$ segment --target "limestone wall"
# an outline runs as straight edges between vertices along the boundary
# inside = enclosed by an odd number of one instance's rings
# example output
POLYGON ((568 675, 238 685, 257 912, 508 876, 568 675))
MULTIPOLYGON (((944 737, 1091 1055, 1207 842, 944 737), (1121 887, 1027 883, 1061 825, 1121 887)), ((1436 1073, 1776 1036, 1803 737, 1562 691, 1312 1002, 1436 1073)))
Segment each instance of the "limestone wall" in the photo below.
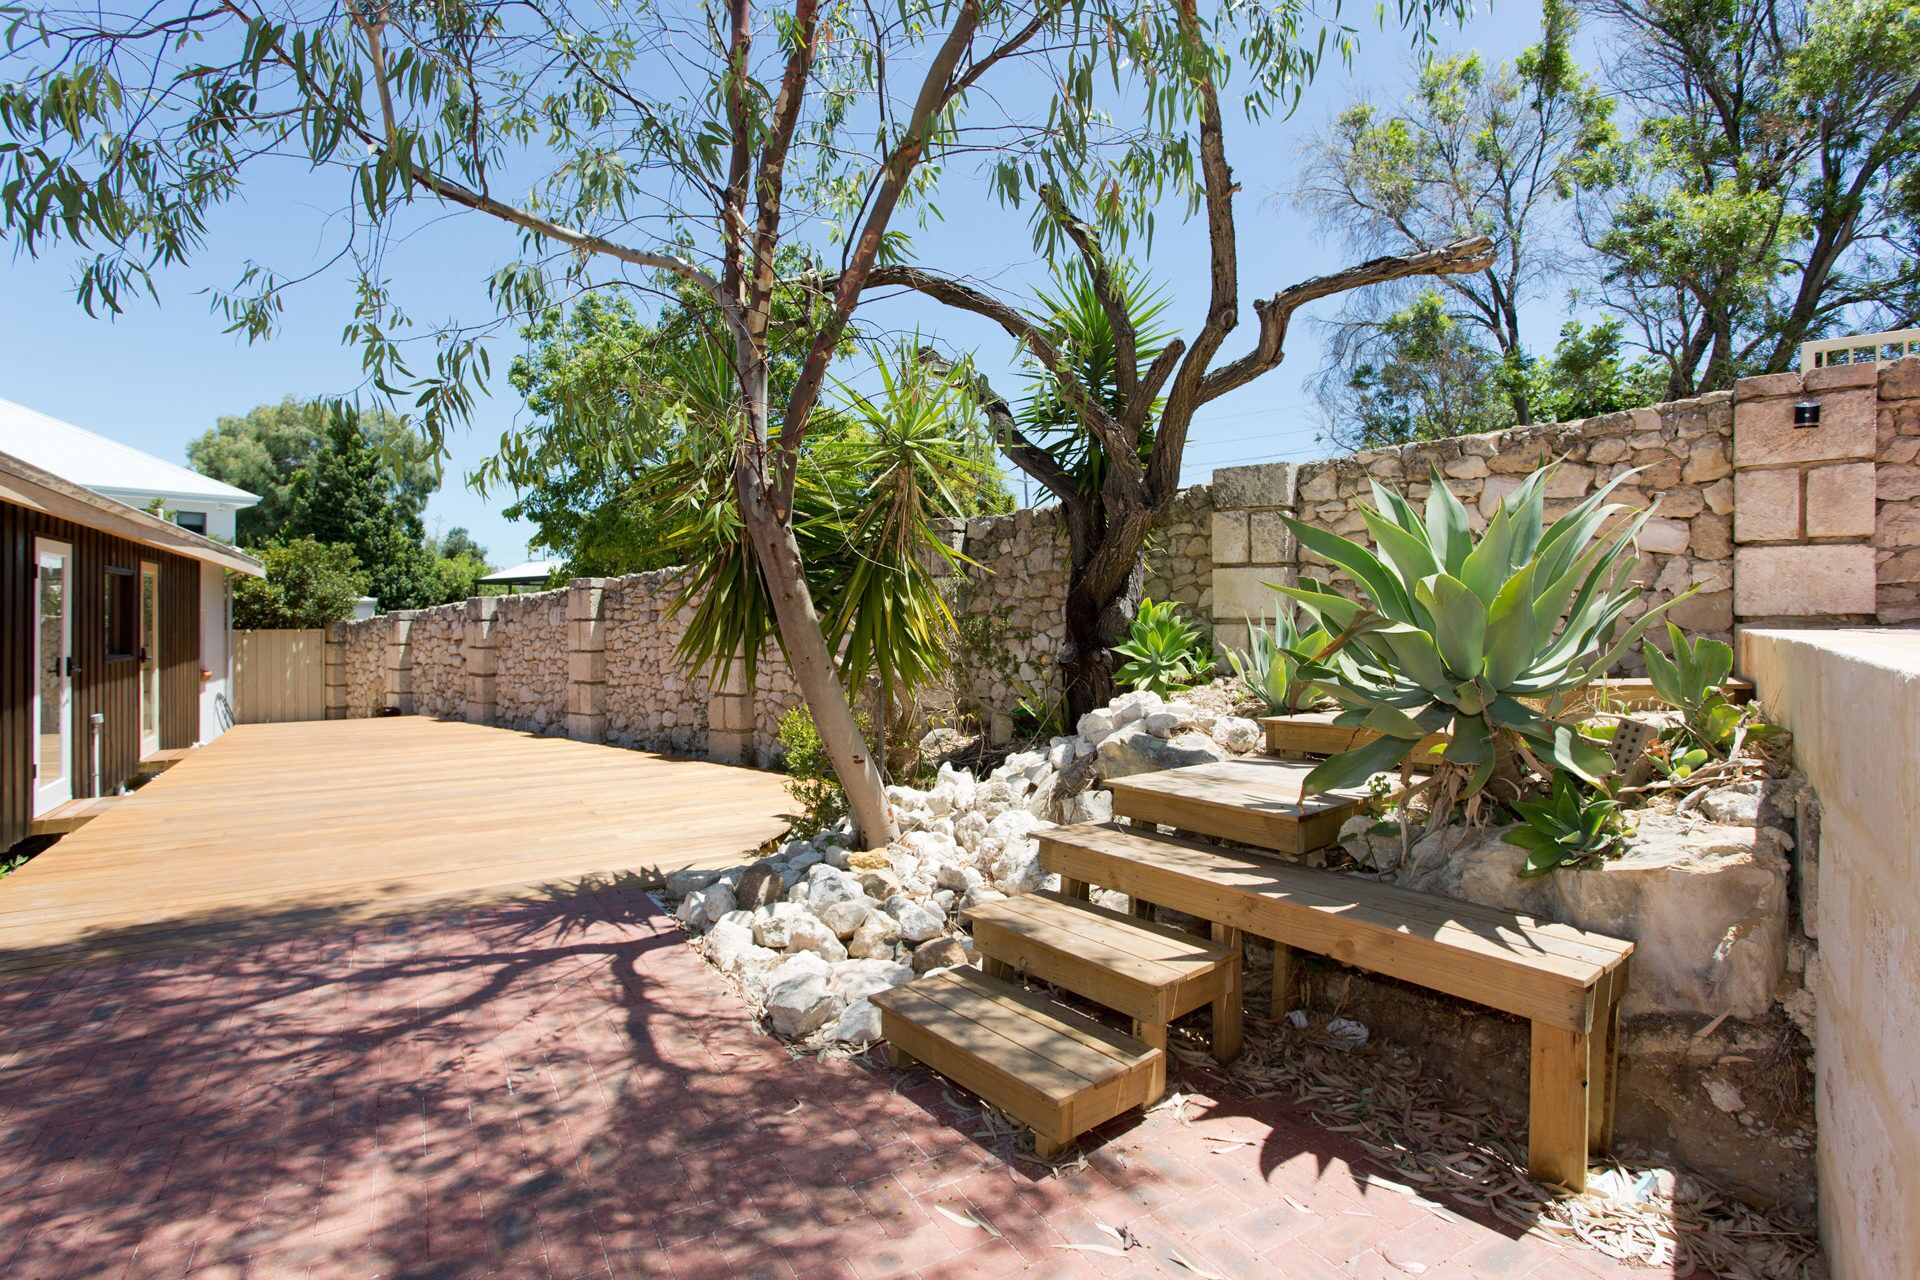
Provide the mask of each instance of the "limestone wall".
POLYGON ((384 661, 392 623, 386 615, 359 621, 333 624, 328 630, 326 676, 327 718, 364 718, 373 716, 386 705, 384 661))
POLYGON ((1774 718, 1794 732, 1794 757, 1822 798, 1817 862, 1801 857, 1796 873, 1806 931, 1819 945, 1809 976, 1815 999, 1821 1234, 1836 1280, 1920 1275, 1920 1050, 1920 833, 1920 646, 1909 631, 1754 629, 1741 634, 1740 663, 1774 718))
POLYGON ((1641 469, 1617 490, 1613 499, 1637 507, 1659 504, 1641 536, 1641 580, 1648 590, 1634 609, 1636 614, 1696 585, 1700 590, 1669 615, 1689 630, 1730 640, 1732 627, 1733 396, 1723 393, 1564 424, 1524 428, 1368 452, 1297 466, 1270 464, 1216 472, 1213 489, 1214 611, 1222 643, 1244 644, 1246 621, 1265 617, 1275 609, 1275 595, 1264 585, 1305 572, 1325 579, 1344 577, 1318 556, 1298 548, 1279 517, 1284 514, 1370 544, 1361 515, 1375 481, 1424 503, 1436 470, 1466 506, 1475 528, 1482 529, 1502 498, 1544 460, 1561 461, 1547 492, 1549 520, 1623 473, 1641 469))
POLYGON ((508 727, 540 733, 563 730, 567 711, 567 592, 562 590, 499 597, 495 622, 497 722, 508 727))
POLYGON ((1888 624, 1920 623, 1920 359, 1909 359, 1887 367, 1880 373, 1876 449, 1876 516, 1875 525, 1877 621, 1888 624))
POLYGON ((602 606, 605 633, 606 739, 619 745, 676 752, 703 751, 708 727, 708 688, 706 678, 684 672, 674 650, 685 631, 686 615, 667 616, 682 579, 677 569, 607 579, 602 606))
POLYGON ((416 713, 438 718, 465 719, 467 696, 467 667, 464 649, 467 621, 467 605, 463 601, 417 611, 410 621, 408 641, 411 661, 411 689, 416 713))

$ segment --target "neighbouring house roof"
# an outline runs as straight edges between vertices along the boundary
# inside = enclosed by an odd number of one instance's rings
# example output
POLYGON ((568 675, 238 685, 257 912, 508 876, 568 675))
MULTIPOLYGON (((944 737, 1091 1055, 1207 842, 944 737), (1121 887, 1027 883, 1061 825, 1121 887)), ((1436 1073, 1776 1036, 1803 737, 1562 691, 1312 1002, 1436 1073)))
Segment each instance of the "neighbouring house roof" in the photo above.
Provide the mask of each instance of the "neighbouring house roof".
MULTIPOLYGON (((263 563, 233 547, 192 532, 9 453, 0 450, 0 499, 94 528, 137 543, 209 563, 252 577, 265 577, 263 563)), ((12 438, 0 436, 10 446, 12 438)))
POLYGON ((566 561, 557 559, 533 560, 483 576, 478 581, 483 584, 500 585, 523 585, 536 584, 543 585, 549 581, 554 572, 564 567, 566 561))
POLYGON ((157 497, 169 503, 186 502, 239 509, 256 505, 259 496, 150 454, 5 399, 0 399, 0 450, 109 497, 140 500, 137 506, 157 497))

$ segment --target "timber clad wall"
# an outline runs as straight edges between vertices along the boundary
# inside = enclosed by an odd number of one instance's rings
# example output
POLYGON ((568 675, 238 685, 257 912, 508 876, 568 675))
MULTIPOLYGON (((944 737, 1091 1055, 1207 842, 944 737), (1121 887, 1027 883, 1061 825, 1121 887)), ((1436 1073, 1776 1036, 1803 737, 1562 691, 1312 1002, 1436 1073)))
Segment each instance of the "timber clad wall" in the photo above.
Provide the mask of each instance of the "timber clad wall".
POLYGON ((200 564, 194 560, 130 542, 75 523, 0 502, 0 850, 25 837, 31 821, 33 744, 29 740, 34 692, 34 629, 37 613, 32 573, 35 539, 43 537, 67 543, 73 548, 73 583, 70 603, 73 647, 71 762, 75 797, 93 794, 94 778, 87 719, 96 712, 106 717, 100 735, 101 793, 110 794, 133 776, 139 760, 139 663, 131 658, 108 661, 104 617, 107 570, 112 567, 138 572, 142 560, 159 564, 159 638, 161 666, 161 748, 187 747, 199 738, 200 564))

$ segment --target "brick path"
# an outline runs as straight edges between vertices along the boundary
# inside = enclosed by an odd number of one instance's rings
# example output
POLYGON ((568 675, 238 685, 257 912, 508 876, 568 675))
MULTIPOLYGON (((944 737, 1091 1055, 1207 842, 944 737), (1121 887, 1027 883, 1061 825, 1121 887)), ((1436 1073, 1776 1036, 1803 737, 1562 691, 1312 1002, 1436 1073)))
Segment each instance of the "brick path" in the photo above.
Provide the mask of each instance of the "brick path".
POLYGON ((789 1058, 765 1036, 643 893, 619 893, 64 973, 0 984, 0 1276, 17 1277, 597 1277, 1140 1275, 1317 1280, 1649 1277, 1592 1255, 1435 1214, 1419 1200, 1368 1184, 1354 1151, 1285 1104, 1208 1093, 1201 1080, 1187 1126, 1163 1112, 1106 1125, 1084 1169, 1062 1177, 974 1142, 932 1076, 789 1058), (1113 1243, 1096 1223, 1124 1224, 1143 1245, 1118 1256, 1057 1246, 1113 1243), (1000 1239, 947 1217, 940 1208, 991 1222, 1000 1239))

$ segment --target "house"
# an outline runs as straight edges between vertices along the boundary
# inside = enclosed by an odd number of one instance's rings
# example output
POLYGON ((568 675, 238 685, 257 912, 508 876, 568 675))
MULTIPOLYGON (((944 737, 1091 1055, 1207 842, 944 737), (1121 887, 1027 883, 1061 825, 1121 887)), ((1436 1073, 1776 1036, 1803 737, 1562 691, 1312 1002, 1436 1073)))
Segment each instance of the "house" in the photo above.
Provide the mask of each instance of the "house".
POLYGON ((566 561, 558 559, 544 559, 531 561, 488 574, 478 579, 478 586, 500 588, 509 594, 517 593, 521 587, 530 587, 536 590, 546 590, 555 573, 564 568, 566 561))
MULTIPOLYGON (((75 429, 0 401, 0 850, 28 835, 33 820, 74 799, 115 793, 151 754, 211 739, 230 722, 225 705, 231 681, 230 574, 265 575, 256 559, 20 455, 29 452, 42 456, 72 443, 75 429), (37 436, 50 423, 60 431, 55 448, 37 436)), ((109 476, 134 498, 166 485, 186 493, 185 476, 212 487, 213 483, 155 457, 144 471, 132 464, 144 454, 112 444, 112 458, 74 469, 109 476)), ((219 485, 226 493, 207 503, 208 518, 224 506, 226 526, 252 496, 219 485)))
POLYGON ((156 511, 184 529, 221 541, 235 542, 238 510, 258 504, 258 496, 121 443, 0 398, 0 450, 142 511, 156 511))

